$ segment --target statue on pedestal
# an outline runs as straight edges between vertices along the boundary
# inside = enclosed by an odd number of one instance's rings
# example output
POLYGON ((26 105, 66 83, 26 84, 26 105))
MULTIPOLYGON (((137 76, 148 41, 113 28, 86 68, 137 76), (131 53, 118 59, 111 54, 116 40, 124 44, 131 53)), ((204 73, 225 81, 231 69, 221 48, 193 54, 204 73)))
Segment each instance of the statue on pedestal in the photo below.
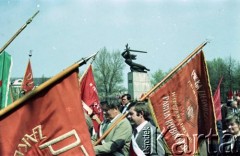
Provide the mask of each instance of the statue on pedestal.
POLYGON ((129 48, 127 43, 125 51, 122 53, 122 57, 125 58, 125 63, 129 65, 130 67, 130 69, 133 73, 134 71, 138 72, 142 72, 147 73, 145 72, 150 71, 149 69, 144 66, 140 64, 138 64, 132 61, 132 60, 136 60, 136 56, 138 55, 130 54, 130 51, 135 52, 144 53, 148 53, 144 51, 132 50, 130 48, 130 46, 129 48))

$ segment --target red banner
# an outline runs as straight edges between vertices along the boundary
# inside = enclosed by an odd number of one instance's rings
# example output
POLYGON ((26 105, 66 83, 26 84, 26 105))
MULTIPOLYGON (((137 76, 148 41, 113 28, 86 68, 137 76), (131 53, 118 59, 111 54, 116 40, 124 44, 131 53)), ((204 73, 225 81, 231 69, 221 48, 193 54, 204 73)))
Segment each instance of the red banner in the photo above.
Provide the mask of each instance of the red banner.
POLYGON ((33 75, 31 65, 30 60, 29 60, 26 70, 23 81, 22 85, 22 89, 24 92, 25 93, 26 93, 32 90, 34 87, 33 75))
POLYGON ((4 156, 13 155, 27 155, 31 156, 44 155, 51 155, 68 156, 73 155, 84 156, 88 155, 90 156, 95 155, 90 138, 82 107, 79 103, 81 103, 77 77, 77 73, 75 72, 62 80, 60 80, 55 85, 48 88, 36 95, 37 97, 33 99, 33 98, 24 103, 24 105, 13 112, 1 118, 0 125, 0 155, 4 156))
POLYGON ((222 81, 222 77, 219 82, 218 86, 214 94, 214 98, 213 96, 215 106, 216 120, 222 120, 221 109, 221 103, 220 90, 220 86, 222 81))
POLYGON ((215 120, 213 108, 213 102, 210 89, 206 65, 205 62, 203 53, 202 51, 193 58, 183 67, 167 82, 161 87, 152 94, 150 96, 150 100, 152 104, 153 110, 157 120, 158 125, 162 131, 167 131, 164 137, 169 149, 173 155, 193 155, 197 152, 198 148, 198 137, 203 135, 205 136, 212 132, 215 134, 215 120))
MULTIPOLYGON (((96 85, 93 74, 92 70, 92 66, 90 65, 86 72, 83 76, 80 83, 81 89, 81 97, 82 101, 93 111, 89 114, 96 115, 102 122, 103 118, 103 114, 100 105, 100 103, 97 90, 96 85)), ((99 124, 96 120, 96 119, 91 120, 93 121, 95 131, 97 131, 98 133, 99 124)), ((85 106, 84 107, 85 109, 85 106)))

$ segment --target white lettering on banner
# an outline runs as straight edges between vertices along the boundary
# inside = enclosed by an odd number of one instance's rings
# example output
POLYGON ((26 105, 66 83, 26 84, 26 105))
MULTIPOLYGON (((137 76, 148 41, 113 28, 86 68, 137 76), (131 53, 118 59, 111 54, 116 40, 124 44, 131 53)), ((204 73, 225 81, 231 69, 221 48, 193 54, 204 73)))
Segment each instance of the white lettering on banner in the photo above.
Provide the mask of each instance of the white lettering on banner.
POLYGON ((202 84, 195 70, 193 70, 191 76, 192 74, 192 79, 194 80, 195 84, 195 89, 197 90, 198 96, 199 99, 201 103, 201 108, 203 109, 202 113, 203 111, 204 120, 208 120, 209 118, 209 105, 208 101, 209 103, 207 96, 208 98, 206 91, 204 90, 200 90, 200 89, 202 86, 202 84))
POLYGON ((14 156, 23 156, 28 150, 28 148, 31 148, 31 143, 36 143, 39 141, 37 140, 42 140, 46 138, 47 137, 43 136, 42 132, 41 125, 39 125, 32 129, 32 133, 33 132, 31 135, 25 134, 23 138, 21 139, 22 143, 18 144, 18 150, 15 151, 14 156))
POLYGON ((163 100, 163 105, 162 103, 163 109, 164 120, 165 119, 166 119, 170 116, 169 103, 169 96, 166 96, 162 98, 163 100))
MULTIPOLYGON (((80 145, 81 141, 76 131, 77 130, 72 130, 54 139, 43 144, 38 147, 41 149, 43 149, 48 147, 50 150, 51 154, 56 155, 58 155, 71 149, 79 145, 80 145), (60 149, 56 150, 55 151, 52 147, 52 145, 57 143, 69 137, 70 137, 73 136, 76 138, 76 141, 60 149)), ((87 155, 89 155, 86 152, 85 148, 82 145, 81 148, 84 154, 87 155)))
POLYGON ((198 91, 202 86, 199 78, 197 75, 195 70, 193 70, 191 75, 195 83, 195 87, 198 91))
MULTIPOLYGON (((84 146, 79 144, 81 143, 81 141, 75 129, 70 131, 58 137, 43 144, 39 146, 39 148, 40 150, 45 148, 48 147, 53 155, 57 155, 62 153, 75 147, 79 145, 80 148, 85 156, 89 156, 84 146), (53 150, 52 145, 65 139, 72 136, 76 137, 76 141, 62 148, 57 150, 53 150)), ((43 135, 41 125, 39 125, 35 127, 32 130, 33 133, 31 135, 27 134, 26 133, 22 139, 21 138, 21 143, 18 144, 17 149, 14 153, 14 156, 23 156, 29 151, 33 144, 34 144, 48 137, 44 136, 43 135)))

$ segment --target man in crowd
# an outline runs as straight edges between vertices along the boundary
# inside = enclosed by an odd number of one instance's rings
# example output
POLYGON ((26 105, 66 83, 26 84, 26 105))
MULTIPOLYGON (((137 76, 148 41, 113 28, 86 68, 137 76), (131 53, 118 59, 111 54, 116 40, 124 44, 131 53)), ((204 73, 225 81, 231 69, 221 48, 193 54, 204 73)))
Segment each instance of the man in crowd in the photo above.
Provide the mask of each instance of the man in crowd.
MULTIPOLYGON (((124 119, 119 122, 111 131, 105 138, 105 139, 101 141, 101 144, 94 146, 94 150, 96 154, 96 155, 109 156, 107 155, 116 156, 128 156, 129 154, 130 142, 131 142, 132 128, 129 122, 125 117, 124 119)), ((97 136, 101 137, 112 125, 115 121, 119 119, 122 115, 119 110, 119 106, 120 106, 119 102, 116 100, 111 100, 113 101, 109 101, 101 102, 101 106, 104 116, 104 120, 100 125, 99 135, 94 135, 92 138, 93 142, 97 140, 97 136)))
POLYGON ((147 104, 141 102, 137 102, 135 105, 130 108, 128 118, 134 122, 136 127, 133 131, 131 146, 132 147, 130 151, 132 153, 129 155, 134 155, 141 156, 145 155, 154 156, 164 156, 165 154, 164 145, 161 134, 160 133, 158 129, 149 122, 149 117, 150 115, 147 104))
POLYGON ((129 94, 123 94, 121 98, 121 104, 120 111, 123 115, 126 111, 128 111, 131 105, 131 101, 130 103, 131 99, 131 95, 129 94))
POLYGON ((231 100, 230 100, 227 102, 227 106, 223 105, 221 109, 222 117, 222 124, 223 130, 226 130, 228 128, 226 124, 226 121, 225 121, 228 116, 233 115, 239 113, 238 104, 236 100, 237 99, 233 99, 231 100))

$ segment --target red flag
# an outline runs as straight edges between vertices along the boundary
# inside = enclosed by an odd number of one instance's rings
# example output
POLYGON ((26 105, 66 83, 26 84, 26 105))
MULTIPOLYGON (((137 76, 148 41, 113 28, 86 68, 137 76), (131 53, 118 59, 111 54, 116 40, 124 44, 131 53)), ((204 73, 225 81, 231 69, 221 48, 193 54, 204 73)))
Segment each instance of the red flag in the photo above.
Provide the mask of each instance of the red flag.
MULTIPOLYGON (((100 103, 97 90, 96 85, 93 74, 92 69, 92 65, 90 65, 87 70, 85 74, 83 76, 80 83, 81 89, 81 98, 83 102, 83 105, 86 104, 84 107, 86 110, 87 108, 85 107, 91 107, 89 108, 93 111, 89 114, 91 114, 91 116, 96 115, 100 120, 101 122, 103 119, 103 114, 100 105, 100 103)), ((99 123, 94 119, 92 118, 93 123, 95 131, 98 132, 99 127, 99 123)))
POLYGON ((169 80, 162 87, 158 88, 155 92, 150 95, 150 101, 152 104, 152 110, 156 117, 157 122, 161 130, 168 130, 164 136, 166 142, 170 150, 173 155, 193 155, 197 153, 198 147, 198 136, 212 134, 211 131, 216 134, 214 113, 213 110, 213 102, 211 94, 207 71, 204 56, 202 51, 193 58, 183 67, 169 80))
POLYGON ((222 119, 221 110, 221 102, 220 91, 220 87, 223 77, 222 77, 219 82, 218 85, 218 86, 214 94, 214 98, 213 96, 215 106, 216 120, 221 120, 222 119))
POLYGON ((228 93, 228 101, 233 101, 233 91, 230 89, 228 93))
POLYGON ((22 85, 22 87, 21 87, 24 92, 25 93, 26 93, 32 90, 34 87, 33 75, 31 66, 30 59, 29 60, 26 71, 24 77, 22 85))
POLYGON ((71 75, 65 76, 65 78, 58 81, 58 82, 39 93, 35 97, 28 100, 19 108, 10 114, 1 117, 0 126, 0 155, 4 156, 13 155, 26 155, 30 156, 45 155, 57 155, 66 156, 73 155, 84 156, 88 155, 90 156, 95 155, 90 138, 90 137, 81 105, 78 104, 81 103, 77 77, 77 73, 73 72, 71 75))

